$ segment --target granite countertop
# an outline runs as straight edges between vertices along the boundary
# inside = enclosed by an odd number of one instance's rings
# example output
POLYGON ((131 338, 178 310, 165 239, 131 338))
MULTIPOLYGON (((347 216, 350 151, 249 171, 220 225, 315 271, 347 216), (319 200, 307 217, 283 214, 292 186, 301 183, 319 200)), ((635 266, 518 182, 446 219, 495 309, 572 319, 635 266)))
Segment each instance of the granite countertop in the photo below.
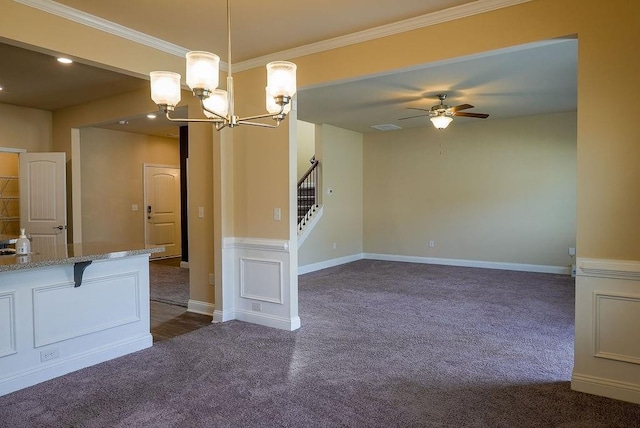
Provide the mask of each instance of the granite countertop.
POLYGON ((13 271, 17 270, 59 265, 67 265, 82 262, 118 258, 137 255, 155 253, 164 251, 164 247, 160 246, 150 248, 146 248, 140 244, 121 244, 105 242, 89 242, 91 243, 72 244, 50 248, 40 249, 35 245, 31 248, 33 252, 28 255, 0 255, 0 272, 13 271))

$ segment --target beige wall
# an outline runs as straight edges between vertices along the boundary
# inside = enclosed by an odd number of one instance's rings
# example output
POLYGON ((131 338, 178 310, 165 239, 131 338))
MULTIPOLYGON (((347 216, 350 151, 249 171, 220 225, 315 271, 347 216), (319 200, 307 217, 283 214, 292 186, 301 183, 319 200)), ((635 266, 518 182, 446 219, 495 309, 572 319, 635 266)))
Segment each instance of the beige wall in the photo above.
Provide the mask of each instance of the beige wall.
POLYGON ((297 178, 298 180, 304 175, 311 165, 309 161, 315 153, 315 126, 314 124, 298 120, 297 123, 297 178))
POLYGON ((365 134, 364 157, 364 251, 371 253, 558 266, 567 266, 572 263, 567 247, 575 246, 576 220, 576 112, 508 119, 467 122, 456 121, 443 132, 431 126, 408 130, 365 134), (435 241, 435 248, 429 248, 429 240, 435 241))
POLYGON ((365 75, 532 42, 577 34, 578 42, 577 211, 577 251, 579 257, 640 260, 640 228, 635 227, 640 214, 640 199, 628 197, 637 193, 640 181, 640 147, 637 143, 640 132, 640 122, 633 118, 635 101, 640 98, 640 87, 635 70, 640 69, 640 57, 636 53, 640 37, 637 20, 640 13, 640 2, 615 0, 602 7, 602 2, 594 0, 535 0, 527 3, 342 48, 294 59, 298 66, 298 82, 301 87, 365 75), (608 115, 608 121, 602 121, 602 104, 608 94, 615 94, 616 114, 608 115), (447 33, 447 43, 434 45, 433 40, 440 38, 447 33), (428 46, 428 49, 415 49, 415 46, 428 46), (385 61, 378 60, 383 52, 385 61), (341 64, 334 67, 327 64, 341 64))
POLYGON ((52 113, 48 111, 15 106, 4 104, 0 104, 0 147, 11 148, 25 149, 29 152, 48 152, 52 151, 52 113))
POLYGON ((83 239, 87 242, 103 241, 144 244, 144 229, 145 221, 143 175, 143 163, 179 166, 179 140, 94 128, 83 128, 80 133, 81 139, 82 211, 82 229, 83 239), (132 204, 138 204, 139 211, 132 211, 132 204))
POLYGON ((363 138, 362 134, 326 125, 320 125, 316 136, 317 158, 320 162, 323 186, 321 198, 323 206, 323 216, 298 251, 298 262, 301 266, 363 253, 363 138), (332 189, 333 193, 328 196, 327 189, 332 189), (336 248, 332 248, 335 242, 336 248))

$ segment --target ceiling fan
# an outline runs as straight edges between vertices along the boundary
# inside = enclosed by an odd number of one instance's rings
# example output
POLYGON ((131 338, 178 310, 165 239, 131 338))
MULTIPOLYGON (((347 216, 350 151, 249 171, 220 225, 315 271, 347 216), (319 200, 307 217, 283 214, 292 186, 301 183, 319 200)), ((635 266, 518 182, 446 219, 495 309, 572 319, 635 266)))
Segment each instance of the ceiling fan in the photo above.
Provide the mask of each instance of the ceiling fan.
POLYGON ((463 104, 456 106, 445 105, 444 102, 447 96, 446 94, 437 94, 441 104, 435 105, 428 109, 409 107, 409 109, 425 111, 428 114, 423 114, 397 119, 400 120, 410 119, 418 117, 429 117, 432 122, 437 129, 445 129, 453 119, 453 116, 460 116, 486 119, 490 114, 462 112, 461 110, 465 110, 475 107, 469 104, 463 104))

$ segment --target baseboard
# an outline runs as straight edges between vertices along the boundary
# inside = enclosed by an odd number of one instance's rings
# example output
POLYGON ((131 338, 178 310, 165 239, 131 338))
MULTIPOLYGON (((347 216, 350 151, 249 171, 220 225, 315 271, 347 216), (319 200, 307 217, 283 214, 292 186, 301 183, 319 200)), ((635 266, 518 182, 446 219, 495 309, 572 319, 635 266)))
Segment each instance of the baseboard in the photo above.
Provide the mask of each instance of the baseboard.
POLYGON ((188 303, 187 311, 195 313, 213 316, 215 308, 215 305, 207 302, 198 301, 190 299, 189 298, 188 303))
POLYGON ((266 314, 240 310, 235 312, 235 319, 264 326, 289 331, 293 331, 301 327, 300 317, 296 317, 289 319, 266 314))
POLYGON ((187 261, 181 261, 180 263, 180 267, 183 268, 187 268, 188 270, 189 266, 189 262, 187 261))
POLYGON ((451 266, 468 267, 483 268, 503 270, 531 272, 539 273, 562 274, 571 275, 571 267, 567 266, 562 266, 540 265, 511 263, 470 260, 410 256, 368 253, 363 253, 363 259, 405 262, 428 264, 447 265, 451 266))
POLYGON ((356 254, 339 258, 329 260, 312 264, 301 266, 298 267, 298 275, 300 275, 328 268, 333 267, 352 262, 356 261, 361 260, 365 258, 361 252, 360 254, 356 254))
POLYGON ((235 312, 231 311, 226 311, 214 310, 213 315, 212 323, 220 323, 230 321, 236 319, 235 316, 235 312))
POLYGON ((607 379, 584 375, 574 374, 571 381, 571 388, 576 391, 602 396, 633 403, 640 404, 640 385, 623 382, 614 381, 607 379))
POLYGON ((153 339, 151 334, 145 334, 141 336, 93 349, 84 353, 76 354, 66 359, 58 360, 51 364, 17 373, 0 380, 0 396, 55 378, 75 371, 138 351, 151 347, 153 343, 153 339))

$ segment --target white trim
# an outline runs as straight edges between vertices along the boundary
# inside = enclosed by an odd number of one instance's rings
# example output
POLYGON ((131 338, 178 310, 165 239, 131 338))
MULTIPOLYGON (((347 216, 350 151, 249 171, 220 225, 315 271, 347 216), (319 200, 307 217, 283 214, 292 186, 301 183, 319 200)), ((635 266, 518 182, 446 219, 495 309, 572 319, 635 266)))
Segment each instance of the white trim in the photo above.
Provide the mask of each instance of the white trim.
POLYGON ((238 310, 235 313, 236 319, 242 321, 279 329, 283 330, 292 331, 298 329, 301 325, 300 318, 297 316, 290 319, 288 318, 279 317, 263 313, 258 313, 250 311, 238 310))
POLYGON ((365 253, 364 259, 391 261, 430 264, 481 268, 541 273, 560 274, 565 274, 569 275, 572 268, 563 266, 540 265, 499 262, 471 260, 424 257, 385 254, 365 253))
MULTIPOLYGON (((357 32, 254 58, 234 65, 235 71, 242 71, 262 66, 269 62, 277 59, 284 60, 322 52, 426 27, 528 2, 532 0, 477 0, 473 2, 427 14, 414 17, 393 23, 357 32)), ((14 1, 104 32, 177 56, 184 57, 188 49, 146 34, 50 0, 14 0, 14 1)), ((226 69, 227 64, 221 61, 221 68, 226 69)))
POLYGON ((75 354, 71 357, 56 361, 52 364, 48 364, 29 369, 12 375, 8 377, 0 379, 0 396, 4 395, 71 372, 100 363, 144 349, 151 347, 153 343, 153 339, 150 333, 140 336, 104 346, 79 354, 75 354))
POLYGON ((235 312, 233 311, 226 311, 214 310, 213 315, 212 323, 221 323, 229 321, 236 319, 235 316, 235 312))
POLYGON ((188 52, 188 49, 132 29, 59 3, 49 0, 14 0, 15 2, 38 9, 42 11, 116 36, 171 54, 182 57, 188 52))
POLYGON ((180 263, 180 267, 183 268, 184 268, 188 269, 189 267, 189 263, 188 261, 184 262, 186 261, 181 261, 180 263))
POLYGON ((325 40, 243 61, 233 65, 235 71, 242 71, 262 66, 274 60, 286 60, 331 50, 377 39, 413 30, 435 25, 495 10, 528 2, 532 0, 478 0, 474 2, 414 17, 393 23, 325 40))
POLYGON ((640 280, 640 262, 636 261, 615 260, 597 259, 584 259, 580 258, 577 263, 578 268, 577 273, 578 276, 585 276, 602 277, 618 279, 623 279, 640 280))
POLYGON ((290 245, 288 240, 265 239, 259 238, 248 238, 228 237, 223 239, 223 248, 228 249, 242 249, 249 250, 272 251, 289 253, 290 245))
POLYGON ((364 255, 361 253, 352 255, 316 263, 306 265, 298 267, 298 275, 300 275, 332 267, 338 266, 344 264, 364 259, 364 255))
POLYGON ((201 314, 211 316, 213 316, 215 308, 215 305, 211 303, 200 301, 189 299, 188 304, 187 311, 189 312, 201 314))
POLYGON ((307 238, 313 229, 319 221, 323 214, 323 205, 319 205, 321 206, 311 215, 310 219, 304 226, 301 233, 298 235, 297 240, 298 248, 300 248, 307 238))
POLYGON ((624 382, 614 381, 598 377, 573 373, 571 381, 571 388, 576 391, 602 396, 624 401, 640 404, 640 385, 624 382))
POLYGON ((571 272, 571 267, 557 266, 525 264, 471 260, 438 258, 411 256, 370 253, 362 253, 302 266, 299 266, 298 271, 299 275, 344 264, 363 259, 417 263, 482 268, 540 273, 561 274, 569 275, 571 272))
POLYGON ((16 148, 0 147, 0 152, 13 153, 17 154, 26 153, 27 151, 26 149, 16 148))

